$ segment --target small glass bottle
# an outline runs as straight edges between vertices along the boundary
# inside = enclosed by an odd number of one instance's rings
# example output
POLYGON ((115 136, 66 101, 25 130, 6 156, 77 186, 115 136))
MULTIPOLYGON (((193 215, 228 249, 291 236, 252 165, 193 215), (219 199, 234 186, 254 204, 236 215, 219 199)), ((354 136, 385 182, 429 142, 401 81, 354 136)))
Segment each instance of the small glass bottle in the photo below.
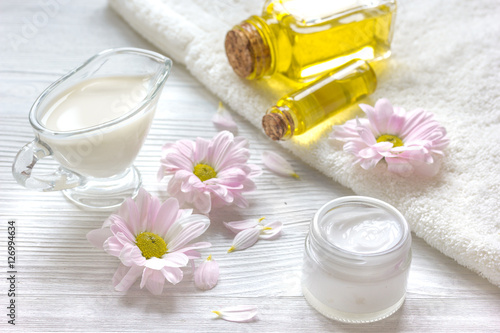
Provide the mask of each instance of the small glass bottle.
POLYGON ((319 209, 314 216, 305 243, 305 251, 302 278, 302 288, 304 296, 314 308, 327 317, 344 322, 357 323, 373 322, 387 317, 399 309, 405 298, 407 281, 411 260, 411 234, 407 223, 402 214, 389 204, 373 198, 358 196, 349 196, 332 200, 319 209))
POLYGON ((390 53, 396 7, 396 0, 358 0, 344 1, 322 0, 269 0, 265 2, 261 16, 252 16, 235 27, 227 33, 225 43, 226 53, 230 64, 238 75, 249 80, 270 76, 275 73, 280 73, 295 81, 306 82, 353 59, 376 60, 388 57, 390 53))
POLYGON ((375 72, 367 62, 362 60, 353 60, 334 71, 326 74, 317 80, 304 86, 300 89, 284 96, 272 107, 266 113, 262 119, 262 126, 267 136, 274 140, 287 140, 294 136, 302 134, 338 112, 343 108, 374 92, 377 84, 375 72))

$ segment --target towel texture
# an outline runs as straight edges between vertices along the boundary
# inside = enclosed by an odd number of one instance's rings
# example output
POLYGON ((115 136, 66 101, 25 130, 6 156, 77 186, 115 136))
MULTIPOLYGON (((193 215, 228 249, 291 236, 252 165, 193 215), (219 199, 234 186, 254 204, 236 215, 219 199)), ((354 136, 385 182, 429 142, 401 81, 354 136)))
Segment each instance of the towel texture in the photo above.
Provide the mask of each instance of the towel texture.
MULTIPOLYGON (((391 58, 378 68, 379 85, 375 93, 363 102, 373 105, 378 98, 386 97, 395 105, 410 110, 420 107, 432 112, 447 130, 451 141, 439 174, 431 179, 411 177, 405 178, 387 172, 384 163, 368 171, 352 165, 352 156, 342 152, 342 144, 327 139, 332 123, 323 124, 311 134, 305 134, 282 144, 304 161, 360 195, 372 196, 391 203, 404 214, 416 235, 423 238, 432 246, 483 276, 500 287, 500 95, 498 87, 500 76, 500 3, 496 0, 467 1, 463 0, 425 0, 419 1, 399 0, 398 11, 391 58)), ((179 63, 185 64, 189 71, 232 109, 242 115, 259 128, 264 111, 276 102, 281 94, 291 88, 274 80, 254 82, 245 81, 234 74, 227 61, 224 50, 225 33, 234 25, 251 15, 261 13, 262 2, 231 0, 208 1, 132 0, 110 0, 110 4, 133 28, 179 63)))

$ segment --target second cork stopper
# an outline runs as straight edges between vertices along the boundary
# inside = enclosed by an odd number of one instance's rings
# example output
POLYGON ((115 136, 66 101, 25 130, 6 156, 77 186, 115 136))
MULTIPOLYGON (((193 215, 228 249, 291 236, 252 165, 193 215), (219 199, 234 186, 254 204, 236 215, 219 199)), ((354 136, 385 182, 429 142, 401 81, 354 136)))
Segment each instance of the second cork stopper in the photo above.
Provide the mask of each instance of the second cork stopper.
POLYGON ((277 107, 279 106, 274 106, 262 117, 262 126, 267 136, 273 140, 277 141, 280 140, 286 140, 292 137, 294 133, 295 129, 295 123, 289 109, 285 106, 277 107))

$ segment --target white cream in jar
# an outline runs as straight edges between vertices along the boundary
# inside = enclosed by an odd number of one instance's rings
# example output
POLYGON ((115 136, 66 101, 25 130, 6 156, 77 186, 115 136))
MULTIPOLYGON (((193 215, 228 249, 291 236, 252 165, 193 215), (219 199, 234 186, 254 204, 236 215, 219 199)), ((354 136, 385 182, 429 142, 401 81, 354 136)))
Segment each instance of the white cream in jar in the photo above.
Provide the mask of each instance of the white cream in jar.
POLYGON ((380 320, 394 313, 404 302, 408 275, 411 259, 411 234, 406 221, 399 211, 385 202, 372 198, 357 196, 350 196, 333 200, 323 206, 314 216, 306 242, 302 281, 302 287, 304 295, 310 304, 321 313, 330 318, 346 322, 359 323, 380 320))

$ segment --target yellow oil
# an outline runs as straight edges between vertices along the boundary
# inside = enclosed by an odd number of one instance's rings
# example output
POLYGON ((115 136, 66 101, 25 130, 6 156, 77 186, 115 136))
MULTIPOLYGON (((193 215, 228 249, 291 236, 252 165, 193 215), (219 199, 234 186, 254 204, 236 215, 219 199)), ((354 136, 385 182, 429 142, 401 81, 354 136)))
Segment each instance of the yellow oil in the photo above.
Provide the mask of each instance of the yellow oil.
POLYGON ((303 87, 303 88, 288 94, 279 99, 275 106, 268 110, 267 114, 272 113, 278 113, 284 120, 287 126, 286 131, 283 136, 278 139, 284 140, 303 134, 329 118, 337 118, 335 123, 339 124, 355 117, 356 108, 346 108, 350 105, 375 91, 377 83, 376 75, 371 67, 365 61, 359 60, 353 60, 343 66, 338 68, 338 70, 322 76, 316 81, 303 87))
MULTIPOLYGON (((265 3, 263 12, 261 16, 253 16, 246 21, 256 27, 265 44, 269 46, 271 59, 269 67, 262 72, 262 76, 269 76, 277 72, 293 80, 303 82, 309 81, 354 59, 377 60, 389 57, 396 6, 395 0, 363 1, 349 1, 319 0, 269 0, 265 3)), ((248 79, 258 78, 254 75, 248 79)))

